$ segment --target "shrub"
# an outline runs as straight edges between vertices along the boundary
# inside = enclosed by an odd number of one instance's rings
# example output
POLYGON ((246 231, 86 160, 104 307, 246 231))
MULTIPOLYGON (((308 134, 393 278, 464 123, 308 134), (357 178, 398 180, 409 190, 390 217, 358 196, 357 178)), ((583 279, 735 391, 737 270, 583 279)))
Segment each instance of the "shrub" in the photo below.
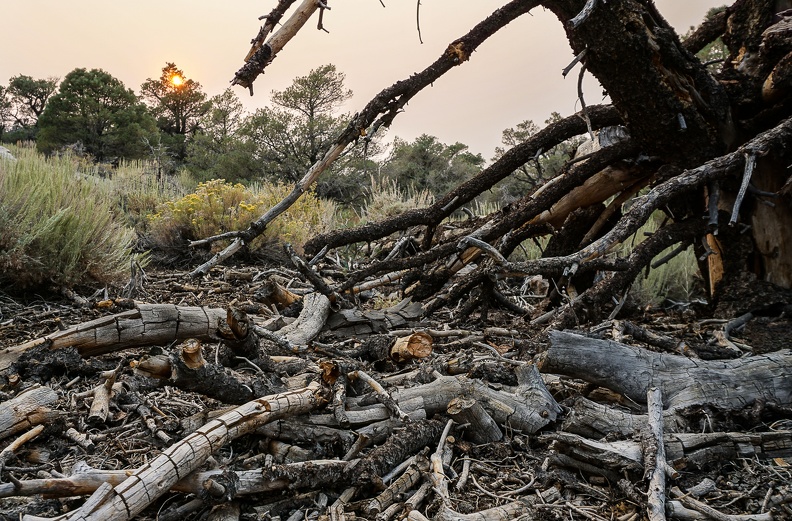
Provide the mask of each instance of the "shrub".
MULTIPOLYGON (((669 261, 655 268, 651 268, 642 276, 637 277, 630 291, 631 295, 640 306, 657 305, 668 299, 676 301, 689 302, 701 296, 702 288, 700 283, 701 279, 693 248, 689 247, 669 261)), ((622 255, 627 255, 633 249, 636 244, 645 240, 646 234, 654 233, 660 227, 659 223, 662 217, 658 211, 646 224, 637 231, 630 241, 625 241, 622 255)), ((655 262, 676 249, 676 245, 665 250, 654 258, 655 262)))
POLYGON ((137 161, 122 161, 111 171, 111 175, 106 181, 108 196, 114 199, 120 211, 124 216, 128 225, 133 226, 141 235, 146 233, 149 217, 156 212, 161 204, 168 200, 172 200, 183 196, 195 187, 195 183, 191 182, 185 170, 174 176, 162 174, 157 175, 157 165, 152 161, 137 161))
POLYGON ((128 276, 134 231, 122 224, 113 212, 113 204, 105 195, 104 190, 89 178, 75 172, 75 164, 69 156, 47 159, 40 155, 31 147, 13 147, 12 150, 18 161, 0 161, 0 284, 15 290, 49 285, 64 287, 90 283, 109 284, 128 276))
MULTIPOLYGON (((226 232, 245 229, 254 220, 285 197, 292 189, 290 185, 262 183, 247 188, 240 184, 230 184, 221 178, 198 184, 196 191, 177 200, 165 202, 151 218, 149 226, 149 238, 153 248, 165 251, 183 250, 187 241, 200 239, 226 232)), ((254 252, 268 242, 275 240, 292 243, 298 249, 313 235, 328 230, 332 226, 335 207, 333 203, 319 198, 312 192, 307 192, 285 212, 268 225, 264 233, 252 242, 249 249, 254 252)), ((223 248, 228 242, 213 243, 213 252, 223 248)))
POLYGON ((372 176, 370 196, 365 207, 362 212, 362 221, 367 222, 374 222, 398 215, 407 210, 426 207, 434 203, 434 196, 427 190, 401 189, 395 180, 385 177, 378 181, 372 176))

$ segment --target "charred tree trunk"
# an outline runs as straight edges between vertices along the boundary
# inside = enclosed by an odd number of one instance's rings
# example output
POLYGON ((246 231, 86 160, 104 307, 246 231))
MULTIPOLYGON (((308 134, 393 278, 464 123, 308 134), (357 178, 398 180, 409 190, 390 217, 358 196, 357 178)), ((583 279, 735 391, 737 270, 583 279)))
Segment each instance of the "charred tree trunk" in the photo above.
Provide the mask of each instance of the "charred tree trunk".
POLYGON ((562 0, 545 3, 564 24, 570 44, 576 55, 586 50, 582 63, 601 83, 625 121, 632 137, 647 154, 658 156, 665 161, 685 167, 694 166, 723 153, 734 140, 728 99, 724 90, 709 74, 697 58, 684 49, 673 29, 650 2, 631 0, 616 2, 598 3, 588 18, 579 23, 571 21, 585 6, 582 0, 562 0))

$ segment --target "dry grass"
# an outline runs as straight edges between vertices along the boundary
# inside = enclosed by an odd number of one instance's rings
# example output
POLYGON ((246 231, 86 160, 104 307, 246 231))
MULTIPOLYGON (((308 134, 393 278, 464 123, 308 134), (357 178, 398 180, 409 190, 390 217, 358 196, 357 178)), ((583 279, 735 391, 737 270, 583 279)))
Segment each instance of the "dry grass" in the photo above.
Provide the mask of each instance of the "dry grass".
POLYGON ((45 286, 68 287, 80 284, 109 284, 120 281, 128 275, 134 231, 122 223, 104 189, 89 176, 77 173, 77 165, 74 158, 67 156, 47 159, 28 146, 10 147, 18 161, 0 161, 0 284, 12 289, 23 289, 45 286))

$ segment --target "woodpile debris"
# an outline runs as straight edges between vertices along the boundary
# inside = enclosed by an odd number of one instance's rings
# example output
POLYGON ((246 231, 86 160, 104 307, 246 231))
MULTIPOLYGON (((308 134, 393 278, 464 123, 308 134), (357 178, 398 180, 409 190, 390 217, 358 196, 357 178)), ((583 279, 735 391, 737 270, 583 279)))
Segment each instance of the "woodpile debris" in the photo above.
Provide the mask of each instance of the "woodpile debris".
POLYGON ((181 304, 142 304, 121 299, 92 305, 103 316, 58 329, 0 350, 4 399, 0 406, 0 510, 7 519, 268 519, 431 519, 454 520, 658 518, 697 519, 782 519, 790 512, 789 462, 792 458, 792 380, 787 377, 792 355, 787 349, 734 358, 726 346, 712 356, 722 324, 665 328, 660 334, 626 321, 609 321, 583 332, 547 330, 546 346, 536 340, 542 331, 505 313, 491 314, 487 328, 478 319, 450 327, 410 311, 409 299, 378 311, 361 303, 354 314, 335 308, 322 293, 300 291, 304 284, 283 282, 283 290, 303 294, 279 310, 257 276, 268 271, 245 267, 206 277, 187 292, 174 294, 172 281, 146 288, 148 294, 180 299, 181 304), (228 299, 226 308, 196 305, 203 294, 228 299), (222 293, 231 271, 252 275, 234 280, 222 293))

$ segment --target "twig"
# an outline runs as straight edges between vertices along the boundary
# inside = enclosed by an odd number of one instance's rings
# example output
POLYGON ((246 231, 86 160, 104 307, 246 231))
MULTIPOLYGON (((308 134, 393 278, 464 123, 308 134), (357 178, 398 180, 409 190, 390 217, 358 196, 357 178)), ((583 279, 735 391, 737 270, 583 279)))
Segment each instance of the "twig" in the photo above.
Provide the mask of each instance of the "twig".
POLYGON ((0 475, 1 475, 5 466, 5 462, 24 444, 34 439, 44 431, 44 425, 37 425, 37 426, 26 432, 12 442, 0 452, 0 475))
POLYGON ((323 0, 316 0, 319 7, 319 12, 317 29, 325 31, 326 33, 330 33, 323 25, 323 15, 325 10, 329 10, 331 9, 328 5, 328 0, 321 1, 323 0))
POLYGON ((651 268, 656 269, 664 264, 668 263, 671 260, 686 250, 690 246, 685 242, 679 244, 676 248, 658 260, 651 263, 651 268))
POLYGON ((574 67, 587 53, 588 49, 586 48, 574 57, 572 61, 562 70, 562 76, 565 77, 574 67))
POLYGON ((508 263, 508 260, 495 248, 491 245, 479 239, 469 236, 465 236, 457 244, 457 248, 461 250, 465 249, 469 245, 480 249, 488 253, 497 264, 502 266, 508 263))
POLYGON ((580 12, 573 18, 567 23, 574 29, 581 25, 592 13, 597 4, 597 0, 587 0, 586 4, 580 12))
POLYGON ((448 487, 448 479, 444 473, 443 466, 442 457, 446 441, 448 437, 451 428, 454 422, 453 420, 448 420, 442 433, 437 448, 430 458, 431 464, 431 479, 437 492, 445 504, 449 501, 448 487))
POLYGON ((421 1, 417 0, 416 11, 416 18, 417 30, 420 44, 423 44, 422 37, 421 38, 420 17, 420 13, 421 1))
MULTIPOLYGON (((588 112, 583 95, 583 80, 586 69, 584 65, 580 70, 577 87, 578 93, 578 97, 581 103, 581 111, 591 140, 594 141, 595 137, 593 133, 591 121, 588 112)), ((597 0, 589 0, 594 2, 597 0)))
POLYGON ((732 521, 731 517, 716 510, 702 502, 694 499, 685 494, 677 487, 673 487, 671 490, 671 495, 677 499, 686 507, 702 513, 717 521, 732 521))
POLYGON ((395 416, 401 421, 405 423, 411 422, 409 416, 400 409, 396 401, 391 396, 383 386, 366 373, 362 371, 355 371, 350 373, 349 377, 354 379, 358 378, 370 386, 375 392, 381 403, 395 416))
POLYGON ((745 152, 746 161, 742 181, 734 203, 731 217, 729 223, 732 227, 737 221, 741 204, 742 204, 744 197, 749 185, 756 161, 756 155, 755 151, 745 152))

